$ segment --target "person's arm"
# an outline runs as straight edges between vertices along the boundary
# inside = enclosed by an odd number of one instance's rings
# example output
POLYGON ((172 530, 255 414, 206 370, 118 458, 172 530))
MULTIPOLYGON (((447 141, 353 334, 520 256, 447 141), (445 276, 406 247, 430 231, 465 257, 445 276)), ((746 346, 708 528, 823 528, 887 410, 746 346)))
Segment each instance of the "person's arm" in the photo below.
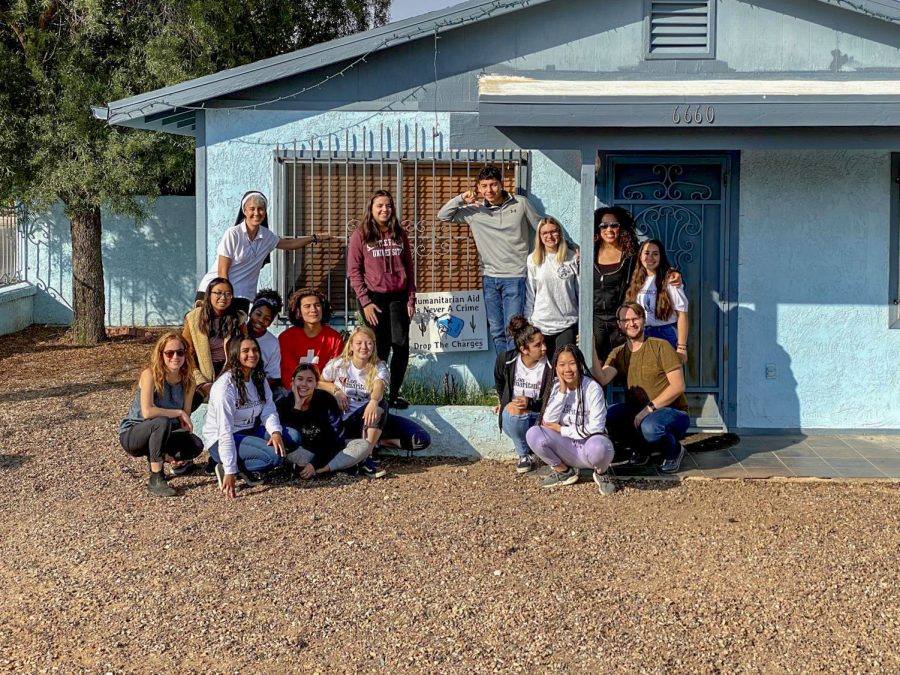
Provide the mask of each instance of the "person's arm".
POLYGON ((336 384, 337 371, 339 362, 338 357, 327 362, 323 370, 318 384, 318 388, 332 395, 336 400, 341 410, 345 412, 349 410, 349 400, 346 394, 336 384))
POLYGON ((495 387, 500 405, 502 404, 503 390, 505 383, 505 360, 506 352, 502 352, 496 356, 495 362, 494 373, 495 387))
MULTIPOLYGON (((668 384, 663 391, 649 402, 657 409, 666 407, 684 393, 685 389, 685 384, 683 370, 679 365, 679 367, 666 373, 668 384)), ((641 422, 645 417, 654 411, 647 404, 636 416, 634 420, 635 427, 639 426, 641 422)))
POLYGON ((611 358, 608 358, 606 364, 601 364, 596 348, 596 342, 592 341, 592 363, 591 372, 594 378, 600 385, 604 387, 614 380, 617 374, 617 370, 611 365, 611 358))
POLYGON ((273 447, 277 454, 282 457, 286 456, 286 451, 283 440, 283 430, 277 410, 273 400, 271 388, 266 380, 264 380, 262 396, 264 401, 260 417, 270 437, 266 444, 273 447))
POLYGON ((235 401, 236 393, 234 383, 229 381, 227 385, 212 392, 210 398, 209 405, 216 408, 216 419, 217 425, 216 436, 218 443, 219 457, 226 475, 234 475, 238 474, 237 457, 237 450, 235 446, 233 432, 236 405, 235 401))
POLYGON ((408 299, 407 304, 409 317, 412 318, 415 308, 416 292, 415 273, 415 269, 412 252, 408 237, 405 232, 401 234, 403 246, 402 259, 407 277, 407 291, 408 299))
POLYGON ((228 275, 232 263, 232 259, 223 255, 219 255, 217 259, 217 273, 219 277, 228 279, 228 275))
POLYGON ((687 345, 689 326, 689 321, 687 312, 679 312, 677 314, 677 346, 676 351, 682 363, 686 363, 688 358, 687 349, 687 345))
POLYGON ((322 241, 329 241, 334 239, 334 235, 328 234, 316 234, 318 233, 307 236, 295 237, 280 237, 278 242, 275 247, 280 250, 292 251, 297 250, 322 241))
POLYGON ((538 269, 532 260, 532 256, 529 252, 526 265, 526 296, 524 310, 524 315, 530 322, 533 313, 534 307, 535 296, 537 288, 537 279, 538 269))
POLYGON ((374 425, 377 421, 381 412, 379 403, 384 399, 385 385, 385 381, 379 377, 373 384, 369 402, 366 405, 363 415, 363 421, 368 426, 374 425))
POLYGON ((187 427, 182 420, 182 428, 191 433, 193 433, 193 424, 191 420, 191 411, 194 393, 196 388, 194 382, 189 382, 184 385, 183 405, 182 409, 187 419, 187 427))
POLYGON ((443 221, 459 223, 468 223, 476 210, 470 206, 476 199, 469 191, 449 200, 439 211, 437 217, 439 221, 443 221), (471 195, 471 199, 466 198, 471 195))
POLYGON ((269 341, 271 345, 271 339, 275 339, 275 349, 271 351, 269 360, 265 364, 265 370, 268 381, 273 390, 279 389, 283 388, 281 376, 281 356, 280 343, 273 336, 269 341))
POLYGON ((235 228, 230 228, 225 234, 217 247, 217 273, 219 277, 227 278, 236 253, 237 243, 237 239, 240 234, 235 228))
POLYGON ((351 236, 348 246, 347 255, 347 275, 351 286, 361 306, 365 308, 373 302, 368 293, 368 289, 365 282, 365 243, 358 228, 351 236))
POLYGON ((283 388, 290 389, 291 376, 299 361, 299 357, 295 356, 291 337, 294 330, 303 330, 301 329, 290 328, 280 334, 278 338, 279 345, 280 374, 283 388))

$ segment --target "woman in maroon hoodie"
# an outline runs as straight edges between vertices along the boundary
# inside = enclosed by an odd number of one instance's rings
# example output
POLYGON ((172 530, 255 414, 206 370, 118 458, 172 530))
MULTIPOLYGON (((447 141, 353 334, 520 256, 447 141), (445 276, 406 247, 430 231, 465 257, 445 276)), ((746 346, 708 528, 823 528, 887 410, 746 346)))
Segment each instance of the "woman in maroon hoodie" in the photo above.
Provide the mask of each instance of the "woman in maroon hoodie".
POLYGON ((390 363, 390 408, 405 409, 409 404, 399 394, 409 360, 409 327, 415 304, 414 266, 409 241, 398 220, 392 195, 384 190, 378 190, 372 196, 361 224, 351 235, 348 252, 348 277, 355 293, 366 324, 375 332, 377 357, 387 363, 389 352, 394 351, 390 363))

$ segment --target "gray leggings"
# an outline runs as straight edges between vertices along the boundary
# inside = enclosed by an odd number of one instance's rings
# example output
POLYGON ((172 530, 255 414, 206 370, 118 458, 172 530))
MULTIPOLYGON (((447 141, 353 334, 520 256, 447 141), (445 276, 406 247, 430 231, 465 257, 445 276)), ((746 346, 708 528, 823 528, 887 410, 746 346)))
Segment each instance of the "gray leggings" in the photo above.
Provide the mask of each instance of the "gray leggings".
MULTIPOLYGON (((346 447, 335 456, 327 465, 329 471, 337 471, 352 467, 360 463, 370 455, 370 448, 368 442, 363 439, 354 439, 349 442, 346 447)), ((300 447, 286 455, 286 460, 297 465, 309 464, 314 457, 314 453, 300 447)))

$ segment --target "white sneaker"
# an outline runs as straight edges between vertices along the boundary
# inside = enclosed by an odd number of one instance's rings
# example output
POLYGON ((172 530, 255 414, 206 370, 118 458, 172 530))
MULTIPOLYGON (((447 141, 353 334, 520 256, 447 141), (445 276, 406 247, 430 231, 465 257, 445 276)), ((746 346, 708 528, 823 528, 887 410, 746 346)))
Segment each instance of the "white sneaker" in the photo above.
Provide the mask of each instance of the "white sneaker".
POLYGON ((214 468, 214 472, 216 477, 219 489, 222 490, 223 486, 225 474, 223 465, 220 463, 216 463, 214 468))

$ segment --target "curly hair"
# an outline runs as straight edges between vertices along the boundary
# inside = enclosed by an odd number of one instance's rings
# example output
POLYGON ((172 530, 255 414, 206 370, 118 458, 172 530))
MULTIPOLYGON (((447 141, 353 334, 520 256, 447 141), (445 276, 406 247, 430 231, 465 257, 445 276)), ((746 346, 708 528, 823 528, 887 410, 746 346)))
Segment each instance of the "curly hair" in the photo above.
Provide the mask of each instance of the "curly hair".
POLYGON ((618 235, 623 257, 635 256, 638 245, 638 241, 633 217, 626 209, 616 206, 602 207, 595 210, 594 215, 595 258, 600 249, 603 245, 603 241, 600 235, 600 227, 604 215, 613 215, 619 224, 619 231, 618 235))
POLYGON ((294 292, 289 296, 288 303, 288 318, 292 325, 301 329, 305 325, 300 312, 301 302, 305 297, 317 297, 322 305, 322 318, 321 323, 326 324, 330 318, 331 314, 331 306, 329 301, 325 295, 317 289, 312 287, 305 287, 294 292))
POLYGON ((273 317, 277 317, 280 313, 283 307, 283 300, 280 294, 276 291, 272 289, 262 289, 258 291, 251 304, 250 314, 259 306, 268 306, 272 311, 273 317))
POLYGON ((660 254, 659 264, 655 274, 656 299, 655 316, 662 321, 667 321, 672 315, 674 307, 667 291, 667 278, 671 269, 664 246, 660 240, 650 239, 641 244, 638 253, 637 260, 630 283, 625 295, 625 303, 635 302, 648 276, 648 272, 641 262, 641 257, 645 249, 650 245, 656 245, 660 254))

